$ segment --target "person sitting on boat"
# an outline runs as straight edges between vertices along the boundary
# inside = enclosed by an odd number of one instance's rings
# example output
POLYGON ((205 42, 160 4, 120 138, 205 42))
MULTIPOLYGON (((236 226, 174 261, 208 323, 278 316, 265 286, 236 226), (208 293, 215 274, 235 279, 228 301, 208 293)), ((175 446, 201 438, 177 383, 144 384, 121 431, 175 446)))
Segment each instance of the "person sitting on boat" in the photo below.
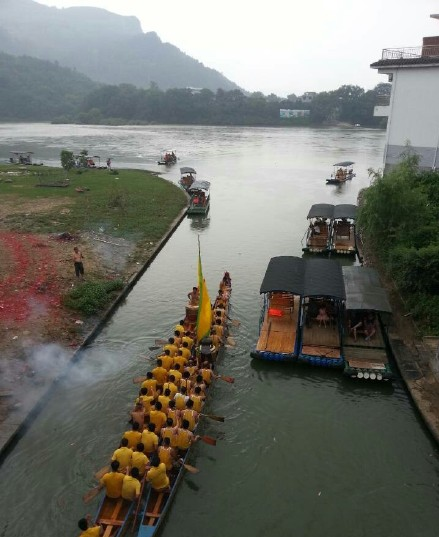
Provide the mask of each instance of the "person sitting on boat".
POLYGON ((166 436, 163 440, 163 444, 158 448, 158 456, 161 463, 164 463, 168 472, 172 469, 174 463, 176 458, 176 449, 171 446, 171 438, 166 436))
POLYGON ((323 303, 319 308, 319 310, 318 314, 316 318, 319 322, 319 326, 322 326, 322 322, 325 328, 326 327, 326 323, 329 322, 330 319, 327 313, 326 307, 323 303))
POLYGON ((205 395, 206 389, 207 388, 203 378, 201 374, 198 374, 195 381, 193 388, 194 391, 196 387, 199 387, 201 391, 202 394, 205 395))
POLYGON ((176 404, 175 400, 171 400, 169 404, 168 410, 167 413, 167 419, 171 419, 173 423, 173 426, 179 426, 181 419, 181 411, 176 408, 176 404))
POLYGON ((170 416, 167 419, 166 425, 165 427, 161 429, 160 436, 163 442, 166 438, 170 438, 170 445, 175 448, 175 425, 173 420, 170 416))
POLYGON ((193 290, 189 293, 188 294, 189 304, 192 306, 198 306, 199 302, 199 292, 198 287, 193 287, 193 290))
POLYGON ((99 488, 105 488, 106 494, 109 498, 113 498, 115 499, 121 496, 124 473, 119 472, 120 464, 118 460, 113 460, 110 466, 112 471, 105 473, 100 482, 99 488))
POLYGON ((221 319, 216 318, 214 324, 212 328, 213 328, 217 336, 218 336, 222 339, 224 339, 225 336, 224 331, 224 327, 223 327, 221 319))
POLYGON ((171 399, 171 392, 169 388, 165 388, 167 389, 164 389, 163 394, 159 395, 157 399, 162 405, 162 409, 165 414, 166 414, 169 403, 171 399))
POLYGON ((151 459, 151 466, 150 470, 146 473, 146 480, 150 483, 152 488, 156 491, 165 491, 169 490, 169 486, 170 482, 166 472, 166 464, 162 463, 157 455, 154 455, 151 459))
POLYGON ((198 371, 198 368, 194 360, 192 358, 188 363, 185 369, 186 372, 187 370, 190 374, 190 378, 194 380, 198 371))
POLYGON ((137 401, 134 408, 130 414, 131 416, 131 423, 138 423, 139 427, 139 431, 142 432, 144 427, 145 414, 145 410, 143 405, 141 401, 137 401))
POLYGON ((184 320, 180 320, 178 324, 175 326, 174 331, 179 331, 181 335, 185 335, 184 320))
POLYGON ((130 475, 125 475, 123 480, 122 489, 121 495, 123 499, 130 501, 137 500, 140 494, 141 484, 139 480, 139 470, 136 466, 131 469, 130 475))
POLYGON ((169 374, 169 375, 173 375, 175 378, 176 384, 179 385, 179 383, 182 377, 182 369, 179 363, 175 363, 175 359, 174 361, 174 364, 172 368, 170 369, 169 374))
POLYGON ((163 426, 165 425, 167 417, 165 413, 162 409, 162 402, 156 401, 154 410, 150 410, 150 424, 155 424, 155 433, 158 434, 163 426))
POLYGON ((227 270, 224 274, 222 282, 224 283, 224 285, 230 288, 231 286, 231 279, 230 275, 228 271, 227 270))
POLYGON ((176 410, 183 411, 186 407, 186 401, 188 400, 189 396, 187 392, 187 390, 185 386, 181 386, 176 394, 174 398, 176 410))
POLYGON ((190 425, 188 419, 182 419, 182 426, 176 429, 176 445, 179 451, 179 455, 184 454, 189 448, 189 447, 199 439, 199 437, 194 435, 192 431, 190 431, 189 427, 190 425))
POLYGON ((195 411, 199 413, 200 412, 205 400, 206 395, 205 397, 202 392, 200 387, 196 386, 193 391, 193 392, 190 397, 193 402, 194 402, 194 406, 193 407, 195 411))
POLYGON ((185 370, 184 369, 182 377, 180 381, 180 387, 185 387, 186 389, 186 393, 189 394, 191 390, 192 385, 192 381, 190 379, 190 375, 189 371, 185 370))
POLYGON ((188 398, 186 402, 186 409, 182 411, 182 421, 187 420, 189 423, 189 430, 192 431, 194 430, 197 422, 198 416, 198 412, 197 412, 193 409, 194 403, 193 399, 188 398))
POLYGON ((174 358, 171 355, 171 351, 168 349, 166 349, 163 354, 162 354, 158 357, 162 362, 162 366, 168 373, 171 368, 174 362, 174 358))
POLYGON ((136 467, 139 471, 139 474, 142 478, 148 465, 149 465, 149 460, 147 456, 144 452, 145 451, 145 447, 143 443, 139 442, 136 447, 136 449, 133 453, 132 458, 132 468, 136 467))
POLYGON ((216 349, 212 342, 212 340, 209 336, 208 338, 203 338, 200 343, 199 349, 200 355, 201 362, 208 363, 214 360, 212 354, 216 349))
POLYGON ((178 349, 178 347, 173 336, 168 339, 168 342, 163 348, 164 351, 168 349, 170 350, 170 354, 173 358, 177 353, 178 349))
POLYGON ((87 514, 85 518, 81 518, 78 522, 78 526, 81 531, 80 537, 98 537, 103 535, 105 529, 101 525, 92 523, 90 514, 87 514))
POLYGON ((369 341, 376 333, 377 329, 376 324, 376 319, 374 313, 370 312, 366 315, 366 317, 364 321, 365 337, 365 341, 369 341))
POLYGON ((157 450, 158 444, 158 436, 155 432, 155 423, 149 423, 146 429, 142 433, 141 442, 144 446, 144 453, 149 457, 157 450))
POLYGON ((179 330, 175 330, 174 333, 174 342, 177 347, 180 347, 182 343, 182 338, 183 332, 182 332, 179 330))
MULTIPOLYGON (((180 366, 179 371, 180 372, 184 371, 184 367, 185 367, 188 361, 188 358, 183 355, 183 351, 181 348, 177 351, 177 354, 174 358, 174 366, 178 364, 180 366)), ((189 353, 189 357, 190 355, 190 351, 188 351, 189 353)))
POLYGON ((209 386, 212 382, 212 381, 218 377, 214 374, 212 370, 211 366, 208 361, 204 361, 202 365, 202 368, 200 369, 200 373, 206 386, 209 386))
POLYGON ((148 371, 146 374, 146 379, 142 382, 141 387, 142 388, 147 388, 149 396, 150 395, 155 395, 157 390, 157 381, 154 377, 152 372, 148 371))
POLYGON ((135 420, 132 424, 132 430, 126 431, 123 436, 125 438, 128 440, 128 444, 127 448, 134 449, 138 442, 140 442, 141 437, 141 433, 139 430, 139 425, 135 420))
POLYGON ((163 388, 163 384, 167 381, 168 374, 167 370, 163 367, 163 363, 161 359, 159 359, 161 358, 157 359, 157 367, 152 370, 152 373, 157 382, 157 388, 163 388))
POLYGON ((351 314, 351 318, 349 320, 349 332, 353 335, 354 339, 354 341, 357 341, 357 334, 360 330, 360 328, 364 329, 363 322, 363 321, 358 314, 359 313, 353 313, 351 314))
POLYGON ((191 359, 192 354, 187 341, 183 341, 181 347, 179 348, 179 352, 180 350, 182 355, 186 360, 186 362, 191 359))
POLYGON ((210 332, 210 338, 212 341, 212 345, 216 348, 214 349, 219 349, 222 344, 224 344, 224 343, 223 339, 218 336, 215 331, 213 327, 210 332))
POLYGON ((131 460, 133 451, 128 446, 128 438, 123 437, 120 444, 120 448, 115 450, 112 456, 112 461, 117 461, 120 466, 120 470, 124 470, 131 465, 131 460))
POLYGON ((176 383, 175 376, 173 375, 169 375, 168 381, 163 385, 163 390, 169 389, 171 394, 170 396, 171 400, 174 399, 175 395, 178 391, 178 387, 176 383))
POLYGON ((320 227, 317 222, 313 225, 312 230, 313 234, 316 235, 320 235, 321 231, 320 227))

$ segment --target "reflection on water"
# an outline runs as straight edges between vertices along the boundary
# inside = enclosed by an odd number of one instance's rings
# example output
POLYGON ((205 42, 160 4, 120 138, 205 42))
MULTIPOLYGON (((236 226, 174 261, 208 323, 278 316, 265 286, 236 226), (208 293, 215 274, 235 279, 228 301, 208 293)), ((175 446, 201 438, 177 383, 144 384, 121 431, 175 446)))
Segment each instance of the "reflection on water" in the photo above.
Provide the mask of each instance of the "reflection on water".
MULTIPOLYGON (((294 364, 275 364, 250 359, 249 352, 257 341, 261 303, 259 290, 270 256, 302 254, 301 240, 308 224, 306 217, 312 203, 355 203, 359 189, 368 186, 367 168, 381 166, 386 133, 370 129, 273 129, 265 128, 57 126, 59 125, 0 125, 0 158, 16 147, 31 150, 46 162, 58 163, 60 150, 89 148, 91 154, 112 155, 114 166, 152 169, 177 184, 180 175, 177 167, 162 171, 156 161, 163 147, 177 148, 181 166, 193 166, 200 177, 211 181, 214 189, 209 216, 185 219, 81 361, 57 387, 52 398, 0 469, 1 534, 6 537, 41 536, 77 536, 77 519, 96 508, 97 502, 84 507, 80 497, 95 484, 93 474, 106 463, 127 427, 127 416, 137 391, 131 380, 152 367, 154 353, 147 351, 156 338, 167 337, 184 312, 187 294, 197 280, 197 233, 202 232, 203 275, 212 294, 225 270, 230 270, 233 282, 231 317, 242 322, 232 333, 238 345, 224 350, 218 364, 219 373, 235 377, 235 385, 219 382, 213 386, 206 412, 225 416, 225 422, 203 421, 203 432, 219 439, 215 448, 198 442, 189 461, 200 469, 199 474, 184 477, 162 532, 161 537, 181 536, 238 537, 303 535, 307 537, 336 536, 436 537, 439 515, 437 482, 439 456, 400 384, 351 383, 342 373, 294 364), (357 176, 339 189, 324 184, 329 166, 340 160, 355 160, 357 176)), ((337 262, 351 264, 353 259, 337 257, 337 262)))

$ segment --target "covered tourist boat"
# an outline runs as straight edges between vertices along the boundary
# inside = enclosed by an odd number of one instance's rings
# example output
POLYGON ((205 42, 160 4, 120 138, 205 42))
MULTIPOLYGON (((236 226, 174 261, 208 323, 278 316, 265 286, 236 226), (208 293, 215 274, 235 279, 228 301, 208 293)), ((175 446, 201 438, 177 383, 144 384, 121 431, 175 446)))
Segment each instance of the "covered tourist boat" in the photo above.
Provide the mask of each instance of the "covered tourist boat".
POLYGON ((291 256, 279 256, 271 259, 269 263, 259 292, 263 295, 263 303, 260 320, 259 336, 255 348, 251 353, 251 357, 272 361, 293 361, 297 360, 299 325, 299 311, 301 295, 303 291, 303 280, 306 260, 291 256))
POLYGON ((298 355, 298 361, 321 367, 334 368, 341 368, 344 364, 342 352, 342 332, 341 315, 345 292, 341 265, 335 261, 324 259, 308 259, 306 267, 300 310, 300 345, 298 355))
POLYGON ((329 242, 331 231, 331 221, 333 214, 334 206, 331 204, 321 203, 323 204, 314 204, 310 209, 307 218, 309 221, 309 225, 304 237, 305 243, 301 251, 312 253, 327 253, 329 250, 329 242))
POLYGON ((158 160, 158 165, 172 165, 177 163, 177 155, 175 150, 164 150, 161 155, 159 162, 158 160))
POLYGON ((210 206, 210 182, 206 181, 200 181, 198 180, 193 182, 191 186, 188 188, 188 192, 190 195, 190 200, 189 207, 187 212, 189 215, 194 214, 207 214, 210 206))
POLYGON ((187 191, 189 189, 196 179, 196 173, 197 173, 195 169, 191 167, 181 167, 180 169, 180 173, 181 177, 180 178, 179 183, 182 188, 187 191))
POLYGON ((395 377, 389 362, 390 351, 386 331, 386 327, 390 319, 391 309, 386 292, 381 285, 378 274, 375 269, 363 267, 345 266, 343 270, 346 297, 344 327, 344 354, 345 362, 344 373, 351 378, 389 381, 395 377))
POLYGON ((350 204, 341 204, 336 206, 335 204, 331 221, 331 232, 329 244, 329 250, 332 254, 355 255, 358 253, 357 244, 357 240, 355 223, 357 211, 357 206, 350 204))
POLYGON ((353 166, 354 162, 350 161, 343 161, 334 164, 334 171, 329 179, 325 179, 327 184, 341 184, 347 181, 352 179, 356 175, 353 170, 353 166))

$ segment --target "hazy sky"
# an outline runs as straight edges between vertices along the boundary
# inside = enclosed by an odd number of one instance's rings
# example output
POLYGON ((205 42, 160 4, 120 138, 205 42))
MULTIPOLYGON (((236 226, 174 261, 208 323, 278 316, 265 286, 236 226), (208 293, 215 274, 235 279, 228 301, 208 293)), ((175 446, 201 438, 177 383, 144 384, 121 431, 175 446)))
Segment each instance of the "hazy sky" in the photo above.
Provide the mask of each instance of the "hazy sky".
POLYGON ((59 7, 81 6, 86 5, 100 7, 119 14, 136 16, 140 21, 144 32, 155 31, 164 42, 169 42, 205 65, 217 70, 244 89, 282 96, 292 93, 301 94, 306 91, 331 91, 344 84, 356 84, 368 90, 387 79, 368 66, 379 59, 383 48, 393 48, 421 46, 423 36, 439 35, 439 20, 430 18, 430 14, 439 13, 438 0, 305 0, 301 1, 275 0, 254 3, 235 0, 222 0, 217 2, 196 0, 168 0, 164 2, 145 0, 38 0, 43 4, 59 7))

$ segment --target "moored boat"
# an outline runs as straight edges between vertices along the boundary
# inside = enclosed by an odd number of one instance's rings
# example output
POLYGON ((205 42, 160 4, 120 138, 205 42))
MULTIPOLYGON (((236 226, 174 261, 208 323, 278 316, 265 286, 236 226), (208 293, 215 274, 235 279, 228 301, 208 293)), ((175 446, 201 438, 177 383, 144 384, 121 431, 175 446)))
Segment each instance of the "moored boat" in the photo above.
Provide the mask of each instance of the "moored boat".
POLYGON ((197 180, 192 183, 192 185, 188 188, 188 192, 190 195, 190 200, 189 207, 187 212, 189 215, 194 214, 205 214, 209 211, 210 203, 210 182, 197 180))
POLYGON ((322 203, 324 204, 313 204, 308 213, 307 218, 309 221, 309 225, 304 237, 305 241, 305 245, 302 247, 302 251, 312 253, 327 253, 329 250, 329 242, 331 231, 331 219, 333 215, 333 210, 334 206, 331 204, 322 203))
POLYGON ((342 161, 334 164, 334 171, 329 179, 325 179, 327 184, 342 184, 348 180, 353 179, 356 175, 353 170, 353 166, 354 162, 350 161, 342 161))
POLYGON ((343 267, 343 271, 346 297, 344 321, 344 355, 345 361, 344 374, 354 379, 392 380, 395 376, 389 360, 390 352, 386 329, 392 311, 385 291, 380 282, 378 274, 373 268, 352 266, 354 267, 343 267))
POLYGON ((316 366, 331 368, 339 368, 343 367, 341 311, 345 296, 342 269, 338 262, 326 259, 309 259, 307 264, 305 282, 301 301, 300 322, 300 347, 297 361, 316 366))
POLYGON ((103 536, 108 537, 119 537, 125 529, 128 521, 132 513, 134 505, 133 501, 124 500, 123 498, 117 498, 115 499, 104 496, 99 507, 98 512, 96 516, 95 523, 101 525, 103 529, 103 536))
POLYGON ((335 205, 331 222, 331 233, 329 241, 329 250, 331 254, 354 255, 358 253, 357 245, 356 224, 355 224, 357 209, 357 205, 347 204, 341 204, 339 205, 335 205))
POLYGON ((194 168, 190 167, 181 167, 180 170, 181 177, 180 178, 179 183, 182 188, 187 191, 189 189, 196 179, 196 171, 194 168))

